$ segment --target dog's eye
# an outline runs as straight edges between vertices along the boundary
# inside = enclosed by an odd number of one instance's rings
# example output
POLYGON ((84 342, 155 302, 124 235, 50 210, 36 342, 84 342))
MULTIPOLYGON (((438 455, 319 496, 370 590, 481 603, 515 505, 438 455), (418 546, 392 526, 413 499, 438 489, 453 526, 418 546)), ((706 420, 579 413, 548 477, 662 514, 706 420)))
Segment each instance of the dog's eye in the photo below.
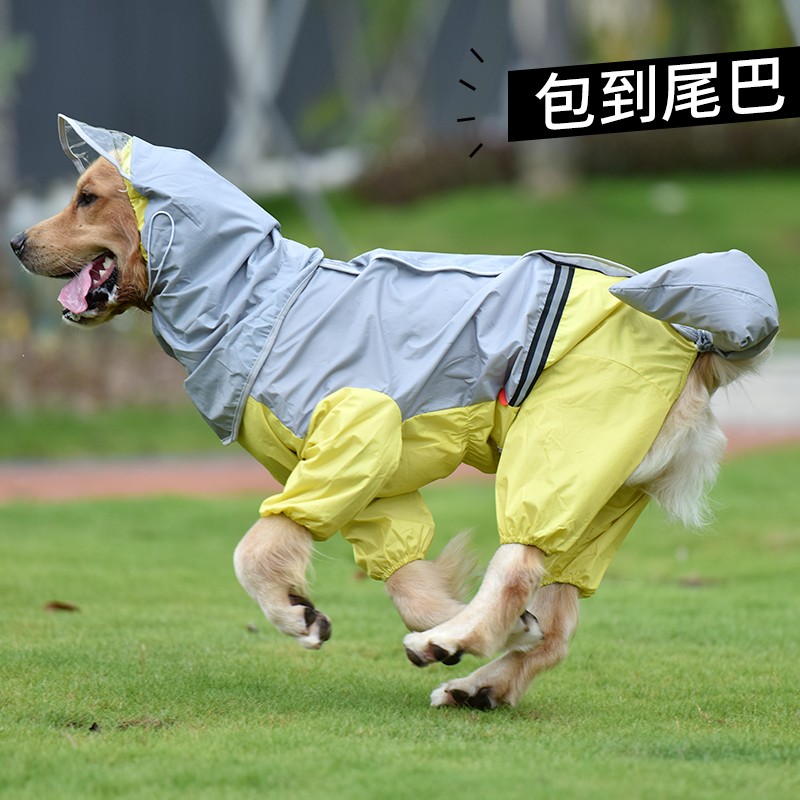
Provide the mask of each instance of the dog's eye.
POLYGON ((97 199, 97 196, 91 193, 87 192, 83 192, 78 196, 77 205, 79 207, 84 207, 92 205, 97 199))

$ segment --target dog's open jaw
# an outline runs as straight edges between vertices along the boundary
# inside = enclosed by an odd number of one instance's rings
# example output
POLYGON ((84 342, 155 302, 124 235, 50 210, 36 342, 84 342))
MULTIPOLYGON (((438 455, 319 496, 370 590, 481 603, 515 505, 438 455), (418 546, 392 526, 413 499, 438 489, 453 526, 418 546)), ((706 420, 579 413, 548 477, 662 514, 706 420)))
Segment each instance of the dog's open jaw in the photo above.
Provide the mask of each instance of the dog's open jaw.
POLYGON ((116 260, 113 254, 107 250, 85 265, 78 273, 73 275, 59 293, 58 298, 63 307, 62 316, 66 321, 77 324, 93 319, 102 314, 109 302, 113 302, 116 298, 118 282, 118 272, 116 260))

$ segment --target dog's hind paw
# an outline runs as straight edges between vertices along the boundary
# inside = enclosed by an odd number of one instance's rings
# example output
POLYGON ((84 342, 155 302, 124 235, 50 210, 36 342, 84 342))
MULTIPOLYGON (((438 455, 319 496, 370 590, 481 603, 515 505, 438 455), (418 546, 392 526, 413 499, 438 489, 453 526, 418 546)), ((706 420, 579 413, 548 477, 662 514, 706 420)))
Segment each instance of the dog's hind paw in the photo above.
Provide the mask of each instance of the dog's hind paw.
POLYGON ((495 699, 493 687, 489 686, 484 686, 471 691, 456 687, 455 684, 446 683, 434 690, 431 695, 431 707, 454 706, 486 711, 496 709, 502 702, 495 699))
POLYGON ((296 637, 299 643, 307 649, 320 649, 323 643, 329 640, 331 635, 331 624, 328 617, 316 609, 311 601, 304 597, 296 595, 289 595, 289 599, 292 606, 302 610, 305 632, 296 637))
POLYGON ((431 695, 431 705, 435 707, 452 706, 483 710, 489 710, 504 706, 515 706, 523 697, 532 677, 526 672, 525 664, 536 658, 536 650, 529 652, 512 651, 479 668, 469 675, 446 682, 434 690, 431 695))

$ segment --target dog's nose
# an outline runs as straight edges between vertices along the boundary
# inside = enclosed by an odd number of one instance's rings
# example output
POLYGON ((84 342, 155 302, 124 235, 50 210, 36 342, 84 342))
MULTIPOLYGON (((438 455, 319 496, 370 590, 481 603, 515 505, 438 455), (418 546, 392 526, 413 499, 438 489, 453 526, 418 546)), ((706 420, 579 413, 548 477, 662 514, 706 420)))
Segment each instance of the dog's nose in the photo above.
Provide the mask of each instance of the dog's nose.
POLYGON ((24 250, 27 242, 27 232, 23 231, 12 238, 10 245, 15 254, 18 258, 22 256, 24 250))

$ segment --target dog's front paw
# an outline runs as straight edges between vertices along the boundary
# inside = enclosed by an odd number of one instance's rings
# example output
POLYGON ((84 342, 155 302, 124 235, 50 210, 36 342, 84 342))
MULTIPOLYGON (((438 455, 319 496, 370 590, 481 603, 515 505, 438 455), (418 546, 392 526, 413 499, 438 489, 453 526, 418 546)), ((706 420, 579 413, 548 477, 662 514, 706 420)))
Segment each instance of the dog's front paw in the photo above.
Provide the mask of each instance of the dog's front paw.
POLYGON ((424 667, 436 662, 448 665, 454 665, 459 663, 464 653, 468 653, 482 657, 489 656, 498 651, 525 651, 533 649, 542 639, 542 634, 536 617, 526 610, 516 621, 505 639, 498 639, 496 635, 456 624, 452 620, 428 631, 411 633, 406 636, 403 641, 407 657, 415 666, 424 667))
POLYGON ((465 651, 458 643, 441 636, 432 637, 431 631, 423 631, 419 633, 410 633, 402 640, 409 661, 416 667, 426 667, 430 664, 439 663, 449 667, 459 663, 465 651))
POLYGON ((450 666, 459 663, 464 651, 454 643, 442 640, 433 641, 428 632, 407 634, 403 641, 407 657, 415 666, 424 667, 437 662, 450 666))
POLYGON ((328 617, 316 609, 309 599, 296 595, 289 595, 289 601, 296 613, 301 613, 304 630, 296 636, 299 643, 307 649, 320 649, 323 643, 329 640, 331 635, 331 623, 328 617))

